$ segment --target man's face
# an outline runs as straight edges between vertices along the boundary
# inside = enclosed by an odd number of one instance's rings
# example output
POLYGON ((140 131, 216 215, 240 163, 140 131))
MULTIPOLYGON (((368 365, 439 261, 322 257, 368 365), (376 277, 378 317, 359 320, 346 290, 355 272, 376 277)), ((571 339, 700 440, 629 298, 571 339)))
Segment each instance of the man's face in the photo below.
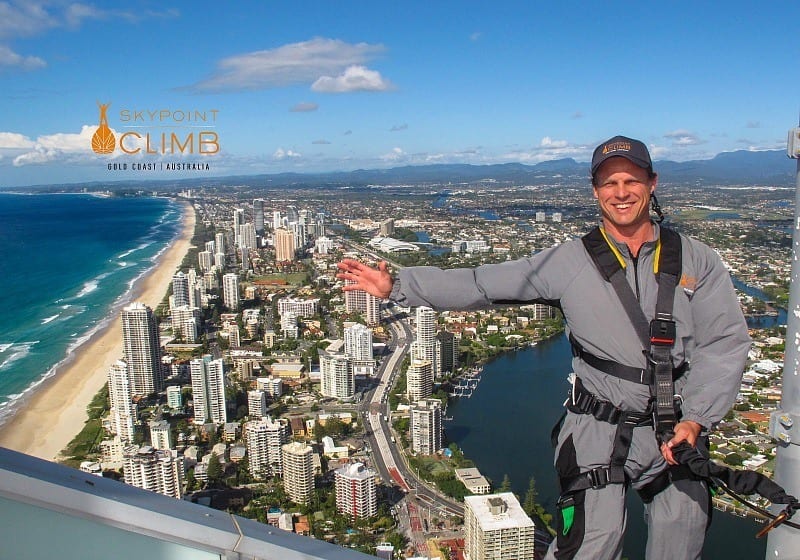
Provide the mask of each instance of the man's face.
POLYGON ((654 192, 657 182, 657 177, 649 178, 647 171, 622 157, 612 157, 604 162, 596 172, 593 193, 599 204, 602 215, 607 228, 611 228, 624 235, 632 234, 645 224, 650 224, 649 209, 650 195, 654 192))

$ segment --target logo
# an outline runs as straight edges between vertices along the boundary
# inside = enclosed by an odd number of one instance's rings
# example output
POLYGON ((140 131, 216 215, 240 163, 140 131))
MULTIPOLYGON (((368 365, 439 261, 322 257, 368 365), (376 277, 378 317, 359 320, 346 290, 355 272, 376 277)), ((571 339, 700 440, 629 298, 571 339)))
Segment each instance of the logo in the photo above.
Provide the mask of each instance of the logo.
POLYGON ((220 153, 220 137, 215 129, 219 109, 134 109, 124 108, 119 111, 118 116, 123 129, 129 129, 115 135, 109 126, 107 113, 111 103, 97 103, 99 110, 99 124, 91 140, 91 147, 94 152, 101 155, 113 154, 118 148, 125 155, 190 155, 211 156, 220 153))
POLYGON ((631 151, 631 145, 629 142, 625 142, 619 141, 621 142, 615 142, 607 144, 603 147, 603 152, 602 150, 603 155, 604 155, 610 152, 619 151, 631 151))
POLYGON ((91 144, 92 150, 98 154, 109 154, 113 152, 115 148, 116 140, 115 136, 108 125, 107 118, 107 110, 111 103, 103 104, 97 102, 99 110, 99 127, 92 137, 91 144))

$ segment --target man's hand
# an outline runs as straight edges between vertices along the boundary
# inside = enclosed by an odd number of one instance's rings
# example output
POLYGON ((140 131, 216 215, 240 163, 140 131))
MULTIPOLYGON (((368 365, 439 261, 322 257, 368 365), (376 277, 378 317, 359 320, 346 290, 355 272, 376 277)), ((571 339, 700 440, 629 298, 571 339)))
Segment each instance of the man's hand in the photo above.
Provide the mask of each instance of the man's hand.
POLYGON ((702 429, 701 425, 693 421, 686 420, 676 424, 674 430, 674 437, 667 442, 661 445, 661 451, 663 456, 668 463, 672 465, 677 465, 678 463, 675 459, 672 452, 672 448, 685 441, 694 448, 697 439, 702 429))
POLYGON ((340 271, 336 276, 340 279, 355 281, 355 284, 347 285, 342 288, 346 291, 353 290, 363 290, 372 295, 383 299, 388 298, 392 290, 393 284, 392 276, 387 272, 387 265, 385 261, 379 262, 377 268, 370 267, 358 261, 351 259, 344 259, 336 265, 340 271))

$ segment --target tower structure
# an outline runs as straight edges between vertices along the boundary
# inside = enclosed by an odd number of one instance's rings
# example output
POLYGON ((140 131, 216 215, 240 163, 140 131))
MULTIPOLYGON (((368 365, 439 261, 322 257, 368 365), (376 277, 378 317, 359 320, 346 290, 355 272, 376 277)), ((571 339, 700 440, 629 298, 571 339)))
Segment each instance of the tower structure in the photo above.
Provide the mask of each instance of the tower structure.
POLYGON ((423 455, 432 455, 442 448, 442 414, 441 401, 437 399, 423 399, 412 403, 410 410, 410 423, 412 450, 423 455))
POLYGON ((247 422, 245 426, 245 440, 247 451, 249 469, 252 475, 257 478, 264 479, 276 475, 280 475, 283 471, 283 463, 282 446, 289 441, 289 429, 288 422, 284 419, 273 420, 269 417, 264 417, 258 420, 247 422))
POLYGON ((214 360, 209 354, 199 359, 193 359, 190 363, 190 369, 195 423, 202 424, 209 422, 219 425, 227 422, 224 381, 225 381, 223 359, 214 360))
POLYGON ((464 497, 465 556, 471 560, 496 560, 500 559, 527 560, 534 560, 534 523, 523 510, 513 493, 508 492, 490 495, 468 496, 464 497))
POLYGON ((142 303, 137 302, 123 308, 122 315, 123 343, 123 355, 128 368, 128 373, 131 383, 131 391, 133 395, 145 396, 163 390, 163 378, 160 343, 156 317, 151 309, 142 303))
POLYGON ((335 471, 336 506, 338 511, 343 514, 348 515, 353 519, 367 518, 377 514, 376 472, 363 464, 358 462, 345 465, 335 471))
POLYGON ((122 443, 129 443, 133 441, 136 415, 136 407, 133 402, 127 363, 123 360, 119 360, 110 367, 108 374, 108 385, 112 419, 115 432, 122 443))
POLYGON ((228 273, 223 276, 223 302, 224 306, 233 311, 238 310, 240 305, 239 288, 239 279, 237 274, 233 273, 228 273))
POLYGON ((304 443, 292 442, 282 446, 284 488, 289 498, 296 503, 305 504, 309 502, 314 489, 313 449, 304 443))

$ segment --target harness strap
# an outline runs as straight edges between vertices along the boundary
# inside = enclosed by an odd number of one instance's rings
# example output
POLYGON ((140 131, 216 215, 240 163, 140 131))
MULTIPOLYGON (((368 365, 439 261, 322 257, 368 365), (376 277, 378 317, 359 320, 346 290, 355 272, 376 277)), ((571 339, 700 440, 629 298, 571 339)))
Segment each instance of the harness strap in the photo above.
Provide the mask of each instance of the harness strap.
MULTIPOLYGON (((631 382, 649 386, 653 384, 654 378, 653 372, 649 369, 634 367, 598 357, 586 351, 574 337, 570 332, 569 341, 572 347, 573 355, 578 357, 584 362, 595 369, 618 378, 631 382)), ((678 379, 685 373, 688 368, 688 363, 684 362, 679 366, 672 369, 672 377, 673 381, 678 379)))
POLYGON ((623 467, 619 466, 605 466, 603 467, 597 467, 573 477, 564 478, 560 480, 561 491, 561 496, 566 496, 583 490, 603 488, 609 484, 627 484, 627 479, 623 467))

